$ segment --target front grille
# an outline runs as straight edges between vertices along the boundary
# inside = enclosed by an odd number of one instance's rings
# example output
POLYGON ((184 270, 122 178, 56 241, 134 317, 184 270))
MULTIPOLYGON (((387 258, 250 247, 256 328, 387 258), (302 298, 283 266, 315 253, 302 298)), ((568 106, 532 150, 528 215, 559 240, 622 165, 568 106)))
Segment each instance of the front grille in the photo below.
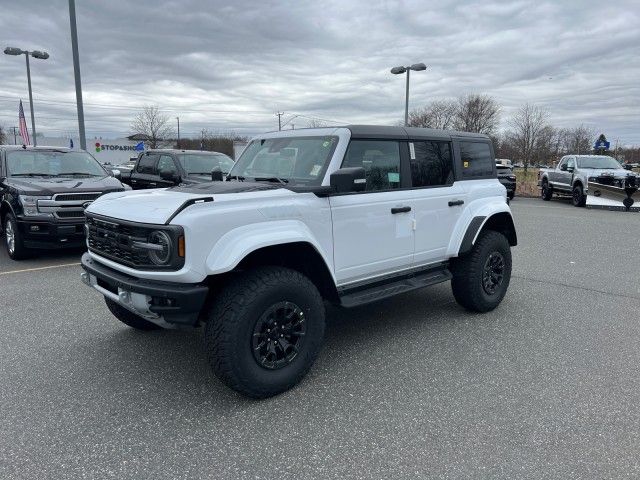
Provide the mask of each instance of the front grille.
POLYGON ((69 193, 57 194, 53 196, 53 200, 58 202, 69 201, 76 201, 80 202, 87 201, 91 201, 96 199, 103 194, 100 192, 89 192, 85 193, 69 193))
POLYGON ((153 228, 122 223, 112 219, 106 220, 87 215, 86 221, 87 229, 87 236, 89 249, 100 255, 120 263, 133 267, 154 266, 149 258, 146 251, 134 248, 132 244, 136 241, 141 242, 146 242, 153 228))
POLYGON ((59 218, 83 218, 84 216, 84 211, 82 210, 74 210, 68 209, 70 210, 60 210, 54 213, 59 218))

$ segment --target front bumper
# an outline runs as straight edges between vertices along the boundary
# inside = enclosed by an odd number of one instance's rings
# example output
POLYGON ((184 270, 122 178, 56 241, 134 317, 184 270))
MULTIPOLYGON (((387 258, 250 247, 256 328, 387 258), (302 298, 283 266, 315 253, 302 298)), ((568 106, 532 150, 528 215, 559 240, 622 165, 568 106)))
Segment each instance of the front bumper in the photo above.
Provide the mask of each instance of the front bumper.
POLYGON ((23 239, 24 239, 24 247, 31 248, 54 249, 80 247, 85 245, 84 218, 78 220, 68 221, 61 221, 54 219, 48 219, 24 217, 17 218, 17 225, 23 239))
POLYGON ((195 326, 207 297, 209 289, 206 285, 153 281, 137 278, 124 274, 93 260, 88 252, 82 256, 81 264, 84 271, 81 276, 83 282, 134 313, 151 322, 166 328, 173 328, 177 326, 195 326))

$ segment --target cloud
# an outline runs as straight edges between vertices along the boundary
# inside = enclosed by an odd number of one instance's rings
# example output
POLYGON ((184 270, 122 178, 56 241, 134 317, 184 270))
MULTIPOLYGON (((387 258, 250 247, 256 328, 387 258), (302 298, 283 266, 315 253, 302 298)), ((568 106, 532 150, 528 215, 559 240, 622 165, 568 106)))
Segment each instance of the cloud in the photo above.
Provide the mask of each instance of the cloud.
MULTIPOLYGON (((504 127, 510 114, 525 101, 549 108, 554 125, 569 126, 585 123, 626 144, 640 144, 640 55, 639 13, 635 1, 591 2, 479 1, 322 1, 273 2, 269 1, 93 1, 77 2, 77 11, 87 135, 111 136, 128 134, 132 117, 146 104, 157 104, 171 117, 180 116, 181 133, 195 135, 203 128, 253 134, 277 127, 276 110, 302 116, 291 121, 304 127, 309 116, 340 122, 394 124, 404 116, 404 77, 389 74, 391 66, 424 61, 429 67, 426 72, 413 72, 411 79, 411 106, 416 107, 433 100, 477 92, 492 95, 502 106, 504 127)), ((32 60, 32 70, 37 126, 44 132, 53 135, 76 132, 75 102, 67 1, 34 1, 4 9, 0 24, 7 45, 46 50, 52 55, 48 61, 32 60)), ((27 99, 24 62, 15 57, 0 57, 0 124, 10 126, 16 123, 17 98, 27 99)))

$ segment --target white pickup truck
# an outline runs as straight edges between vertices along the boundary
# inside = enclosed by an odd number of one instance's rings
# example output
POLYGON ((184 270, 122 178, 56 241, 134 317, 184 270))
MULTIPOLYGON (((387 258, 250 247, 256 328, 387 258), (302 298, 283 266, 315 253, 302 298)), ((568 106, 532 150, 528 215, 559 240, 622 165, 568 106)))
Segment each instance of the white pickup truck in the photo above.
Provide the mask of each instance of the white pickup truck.
POLYGON ((228 386, 248 396, 264 398, 293 387, 309 370, 321 347, 325 326, 325 301, 351 308, 451 279, 453 295, 462 307, 483 313, 498 306, 507 291, 511 273, 511 247, 518 242, 504 187, 498 182, 492 146, 487 136, 436 130, 394 127, 349 126, 337 128, 306 129, 265 134, 251 140, 225 181, 104 195, 86 209, 87 252, 82 259, 82 280, 104 295, 109 310, 123 323, 140 330, 202 326, 212 371, 228 386))

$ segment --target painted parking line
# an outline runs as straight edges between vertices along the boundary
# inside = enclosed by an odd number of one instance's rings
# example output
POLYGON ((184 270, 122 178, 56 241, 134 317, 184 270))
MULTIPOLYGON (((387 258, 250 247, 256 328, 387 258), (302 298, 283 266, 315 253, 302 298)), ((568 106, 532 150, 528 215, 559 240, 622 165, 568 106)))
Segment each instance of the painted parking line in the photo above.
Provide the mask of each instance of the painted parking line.
POLYGON ((78 266, 80 265, 79 261, 74 263, 63 264, 40 267, 37 267, 25 269, 15 270, 3 272, 0 271, 0 275, 4 275, 20 273, 36 271, 44 270, 49 269, 60 268, 72 266, 78 266))

